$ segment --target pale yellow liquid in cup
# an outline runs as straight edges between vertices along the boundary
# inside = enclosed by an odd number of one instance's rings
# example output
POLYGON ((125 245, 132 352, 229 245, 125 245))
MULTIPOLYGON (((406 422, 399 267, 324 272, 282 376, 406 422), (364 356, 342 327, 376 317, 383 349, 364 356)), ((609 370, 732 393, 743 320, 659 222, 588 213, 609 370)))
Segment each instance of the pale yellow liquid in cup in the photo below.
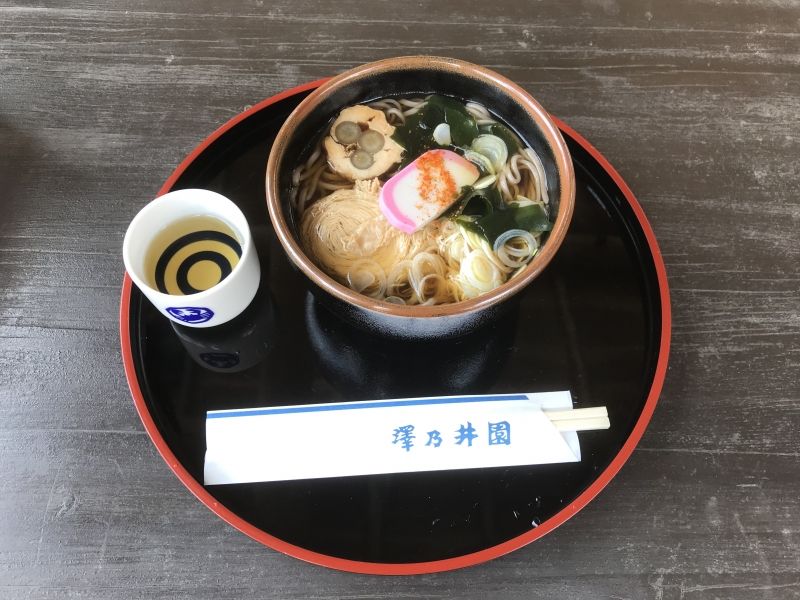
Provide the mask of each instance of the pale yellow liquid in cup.
POLYGON ((194 241, 183 244, 174 252, 166 263, 163 280, 164 289, 159 287, 157 279, 157 266, 162 256, 176 240, 193 233, 209 231, 225 234, 241 245, 241 241, 233 228, 219 218, 206 215, 197 215, 173 222, 155 235, 146 252, 144 267, 148 285, 163 292, 173 295, 185 295, 206 290, 218 284, 224 279, 223 271, 214 260, 196 260, 188 270, 186 279, 195 292, 186 292, 179 287, 178 276, 180 265, 186 261, 192 262, 198 252, 209 252, 218 256, 217 260, 229 266, 231 270, 235 268, 240 258, 233 245, 217 240, 204 240, 194 241))

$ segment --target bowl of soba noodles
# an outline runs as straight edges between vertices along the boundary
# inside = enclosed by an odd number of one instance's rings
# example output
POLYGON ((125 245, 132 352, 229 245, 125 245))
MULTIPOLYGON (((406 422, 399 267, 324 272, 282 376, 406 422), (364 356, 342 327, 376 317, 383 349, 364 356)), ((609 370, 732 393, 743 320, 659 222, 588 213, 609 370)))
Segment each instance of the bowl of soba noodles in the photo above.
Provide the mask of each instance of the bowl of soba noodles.
POLYGON ((573 166, 566 144, 550 116, 530 94, 506 78, 484 67, 449 58, 414 56, 387 59, 357 67, 328 80, 306 97, 286 119, 271 149, 266 172, 266 194, 269 213, 276 235, 291 261, 309 278, 314 295, 342 318, 379 334, 414 339, 458 336, 492 320, 542 272, 563 242, 572 216, 575 191, 573 166))

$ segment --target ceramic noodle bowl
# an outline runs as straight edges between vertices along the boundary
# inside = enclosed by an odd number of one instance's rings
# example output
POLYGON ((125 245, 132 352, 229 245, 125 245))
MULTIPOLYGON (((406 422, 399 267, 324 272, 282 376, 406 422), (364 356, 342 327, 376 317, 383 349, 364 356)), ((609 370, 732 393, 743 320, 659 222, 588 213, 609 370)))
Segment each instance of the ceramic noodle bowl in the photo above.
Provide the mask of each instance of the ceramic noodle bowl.
MULTIPOLYGON (((268 160, 266 175, 266 195, 270 219, 280 242, 292 262, 311 282, 311 289, 321 302, 342 318, 358 326, 383 335, 405 338, 439 338, 463 335, 492 320, 541 273, 554 256, 565 236, 572 216, 575 194, 574 170, 567 147, 557 127, 543 108, 524 90, 504 77, 485 68, 453 59, 421 56, 389 59, 357 67, 329 80, 308 96, 291 114, 277 135, 268 160), (507 127, 538 155, 545 175, 550 227, 533 258, 512 277, 488 291, 458 301, 429 304, 404 305, 359 293, 327 273, 305 251, 301 233, 301 218, 293 172, 306 161, 314 146, 326 133, 344 109, 387 98, 427 97, 432 95, 465 103, 477 102, 489 110, 493 118, 507 127)), ((371 160, 353 153, 352 162, 357 168, 372 168, 371 160)), ((386 145, 394 143, 387 137, 386 145)))

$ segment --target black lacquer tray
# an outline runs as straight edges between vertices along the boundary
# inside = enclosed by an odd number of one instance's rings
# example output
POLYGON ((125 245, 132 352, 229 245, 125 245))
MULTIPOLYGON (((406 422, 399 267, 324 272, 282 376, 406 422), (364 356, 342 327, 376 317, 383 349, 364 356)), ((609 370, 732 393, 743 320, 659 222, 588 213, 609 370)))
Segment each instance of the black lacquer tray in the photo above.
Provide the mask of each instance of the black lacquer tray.
POLYGON ((262 289, 248 311, 231 324, 203 332, 175 326, 158 314, 126 277, 123 286, 120 319, 122 351, 130 389, 143 423, 162 456, 185 485, 216 514, 246 534, 271 547, 304 560, 344 570, 386 574, 424 573, 462 567, 494 558, 536 540, 580 510, 613 478, 639 441, 655 407, 666 371, 670 332, 669 296, 663 263, 652 230, 632 193, 603 156, 569 127, 557 120, 573 157, 577 191, 573 223, 555 259, 503 318, 468 336, 448 342, 403 342, 381 339, 347 325, 315 302, 303 275, 292 267, 271 231, 264 198, 264 169, 272 140, 287 115, 320 81, 273 96, 225 124, 187 157, 159 192, 196 186, 217 191, 238 203, 251 224, 262 266, 262 289), (570 389, 575 407, 606 405, 611 423, 610 430, 579 433, 583 459, 578 463, 203 487, 205 412, 215 409, 422 396, 550 391, 570 389))

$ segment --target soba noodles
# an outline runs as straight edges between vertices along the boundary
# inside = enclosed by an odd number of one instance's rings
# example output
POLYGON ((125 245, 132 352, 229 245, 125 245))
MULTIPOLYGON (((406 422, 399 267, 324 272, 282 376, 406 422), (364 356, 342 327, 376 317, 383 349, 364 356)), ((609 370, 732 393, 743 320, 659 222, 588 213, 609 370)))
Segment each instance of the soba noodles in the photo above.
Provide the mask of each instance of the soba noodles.
POLYGON ((545 170, 538 155, 480 104, 436 96, 424 98, 389 98, 344 109, 292 174, 292 199, 300 218, 300 237, 306 253, 330 276, 359 293, 388 302, 411 305, 426 305, 457 302, 487 293, 522 271, 536 254, 552 226, 545 170), (409 233, 392 224, 378 202, 383 187, 389 179, 430 150, 451 150, 477 167, 477 181, 458 190, 458 196, 444 213, 409 233))

